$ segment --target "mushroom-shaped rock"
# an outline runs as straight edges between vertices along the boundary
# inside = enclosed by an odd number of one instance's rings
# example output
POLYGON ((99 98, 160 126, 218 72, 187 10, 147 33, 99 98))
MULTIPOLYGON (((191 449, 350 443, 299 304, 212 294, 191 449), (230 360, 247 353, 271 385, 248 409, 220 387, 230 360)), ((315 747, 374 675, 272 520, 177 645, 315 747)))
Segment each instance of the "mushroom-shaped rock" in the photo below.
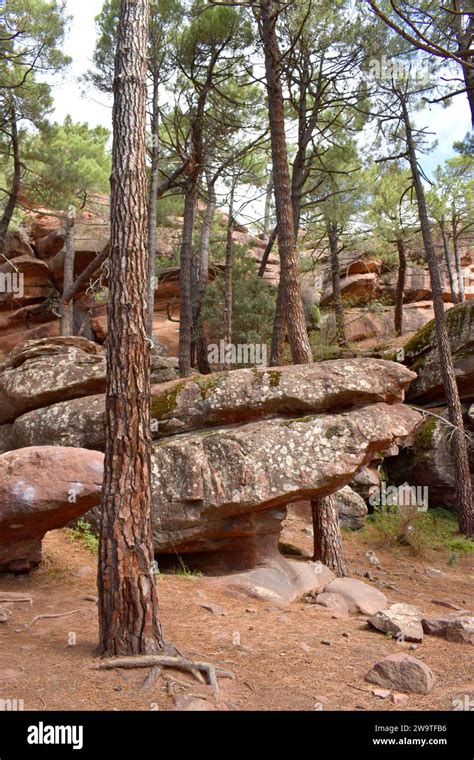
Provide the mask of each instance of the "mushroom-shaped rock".
POLYGON ((99 504, 103 472, 103 456, 100 452, 58 447, 33 447, 0 455, 0 571, 27 572, 41 561, 41 541, 47 531, 62 527, 99 504))

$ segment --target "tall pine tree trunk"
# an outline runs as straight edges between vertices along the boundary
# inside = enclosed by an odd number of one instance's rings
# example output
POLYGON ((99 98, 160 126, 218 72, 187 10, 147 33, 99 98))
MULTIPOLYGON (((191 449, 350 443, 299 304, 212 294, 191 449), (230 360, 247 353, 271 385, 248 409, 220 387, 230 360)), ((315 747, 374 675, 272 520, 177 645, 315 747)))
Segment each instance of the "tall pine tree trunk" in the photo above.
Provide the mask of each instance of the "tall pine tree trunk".
MULTIPOLYGON (((234 203, 235 183, 233 183, 230 194, 229 211, 227 230, 225 258, 224 285, 224 313, 223 317, 224 335, 224 339, 226 346, 230 346, 232 342, 233 299, 233 265, 234 243, 233 239, 234 227, 234 203)), ((227 363, 225 368, 230 370, 231 364, 227 363)))
POLYGON ((312 510, 314 541, 314 561, 320 561, 329 568, 339 577, 348 576, 348 571, 343 554, 338 510, 335 495, 330 495, 311 501, 312 510))
POLYGON ((208 359, 207 338, 199 328, 199 320, 209 275, 209 256, 211 231, 217 204, 217 199, 214 182, 208 171, 206 175, 208 194, 207 204, 201 229, 198 265, 196 269, 195 295, 193 301, 193 347, 198 368, 200 373, 207 374, 211 371, 208 359))
POLYGON ((453 219, 453 244, 454 258, 456 270, 458 286, 458 299, 459 303, 463 303, 465 300, 464 277, 459 246, 459 235, 457 229, 457 223, 453 219))
MULTIPOLYGON (((63 294, 63 298, 73 284, 74 280, 75 252, 74 230, 75 226, 75 209, 71 209, 67 217, 65 224, 65 246, 64 269, 63 294)), ((60 332, 61 336, 72 336, 74 333, 74 298, 68 302, 63 304, 61 308, 61 317, 60 332)))
POLYGON ((327 229, 330 249, 331 267, 331 275, 333 304, 335 316, 336 334, 336 340, 338 345, 342 347, 347 345, 345 333, 345 326, 344 309, 342 304, 341 293, 339 267, 339 251, 337 225, 328 222, 327 229))
POLYGON ((395 334, 398 336, 402 335, 403 331, 403 314, 404 296, 406 284, 407 259, 404 241, 400 236, 396 239, 399 263, 398 273, 395 296, 394 324, 395 330, 395 334))
POLYGON ((264 49, 266 84, 268 99, 268 112, 271 138, 273 177, 281 270, 281 300, 282 314, 279 323, 275 322, 275 329, 281 329, 282 321, 286 322, 293 361, 297 364, 312 362, 312 355, 307 332, 301 290, 291 198, 289 169, 285 130, 285 113, 281 77, 281 54, 278 43, 276 31, 277 11, 273 0, 262 0, 254 8, 264 49))
POLYGON ((154 299, 156 283, 156 259, 158 194, 159 182, 159 73, 155 69, 153 76, 152 108, 151 117, 151 163, 149 189, 148 204, 148 302, 147 333, 150 339, 153 339, 154 299))
POLYGON ((406 134, 408 152, 417 202, 422 235, 430 276, 440 368, 443 381, 450 420, 454 427, 452 439, 453 461, 455 476, 458 517, 460 532, 470 536, 474 534, 474 517, 472 499, 472 490, 467 443, 463 421, 459 393, 457 386, 446 324, 439 267, 427 209, 424 189, 418 165, 410 117, 405 98, 402 93, 398 92, 406 134))
POLYGON ((111 192, 110 294, 108 308, 106 415, 106 440, 101 517, 98 579, 100 648, 102 653, 109 656, 156 653, 164 646, 158 616, 158 606, 153 561, 151 513, 150 353, 147 332, 147 284, 148 264, 146 188, 146 87, 148 0, 121 0, 115 63, 111 192))
POLYGON ((188 377, 191 373, 191 348, 193 321, 192 288, 191 289, 192 277, 193 242, 193 237, 198 196, 198 186, 193 176, 187 183, 185 196, 184 213, 180 261, 180 317, 179 340, 179 372, 181 377, 188 377))
POLYGON ((452 266, 448 240, 447 234, 446 232, 444 218, 439 223, 442 238, 444 255, 450 286, 452 302, 455 305, 458 301, 458 297, 456 288, 455 283, 453 270, 452 266))

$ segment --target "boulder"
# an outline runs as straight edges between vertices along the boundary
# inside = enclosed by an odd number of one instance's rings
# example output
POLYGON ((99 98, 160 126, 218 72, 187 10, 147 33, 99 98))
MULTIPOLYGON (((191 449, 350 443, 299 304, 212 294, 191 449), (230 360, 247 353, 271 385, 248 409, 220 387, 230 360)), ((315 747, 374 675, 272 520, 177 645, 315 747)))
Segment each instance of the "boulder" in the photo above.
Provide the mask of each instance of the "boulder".
MULTIPOLYGON (((434 321, 431 321, 408 342, 405 347, 405 363, 417 374, 417 378, 411 386, 407 398, 409 402, 419 404, 428 404, 445 403, 445 394, 441 374, 437 346, 434 321)), ((446 314, 446 321, 457 383, 461 398, 467 400, 474 399, 474 301, 468 301, 449 310, 446 314)))
POLYGON ((327 585, 324 589, 325 593, 331 593, 340 594, 346 601, 349 607, 350 613, 358 613, 373 615, 386 608, 388 604, 386 596, 381 592, 369 585, 359 580, 351 578, 337 578, 327 585))
MULTIPOLYGON (((367 273, 354 274, 346 277, 342 277, 340 283, 342 298, 348 300, 352 304, 362 304, 375 298, 380 294, 380 281, 377 272, 365 272, 367 273)), ((332 288, 329 283, 323 292, 321 299, 321 305, 325 306, 332 302, 332 288)))
POLYGON ((409 692, 426 695, 432 690, 436 682, 436 676, 426 664, 410 655, 403 653, 396 653, 388 656, 376 663, 366 675, 365 680, 383 688, 396 689, 402 692, 409 692))
POLYGON ((0 366, 0 424, 12 422, 19 416, 31 410, 50 405, 56 402, 103 392, 105 388, 105 354, 101 347, 81 337, 59 337, 33 341, 17 346, 0 366))
POLYGON ((12 425, 0 427, 0 442, 2 427, 10 427, 11 431, 9 438, 10 446, 9 450, 42 445, 82 448, 103 451, 105 447, 105 395, 84 396, 33 410, 18 417, 12 425))
POLYGON ((411 605, 402 603, 398 603, 378 612, 368 620, 369 624, 378 630, 384 633, 389 633, 399 641, 423 642, 423 630, 421 622, 421 615, 417 609, 411 605))
POLYGON ((152 418, 159 421, 160 437, 213 425, 232 424, 273 415, 301 415, 327 412, 334 408, 342 409, 385 401, 390 404, 403 401, 405 391, 414 377, 399 363, 376 359, 342 359, 313 364, 267 369, 245 369, 194 377, 165 385, 155 391, 152 403, 152 418))
POLYGON ((316 593, 335 577, 330 569, 318 562, 301 562, 288 560, 281 558, 275 558, 264 566, 238 573, 234 573, 216 583, 218 587, 235 595, 251 597, 283 604, 289 603, 304 596, 309 593, 316 593))
POLYGON ((335 493, 336 502, 338 509, 340 522, 342 526, 348 529, 355 530, 361 529, 364 525, 365 518, 368 512, 364 499, 349 486, 346 486, 335 493))
POLYGON ((458 612, 430 619, 425 618, 421 621, 424 632, 429 635, 439 636, 445 638, 449 641, 460 643, 474 644, 474 616, 470 613, 461 613, 458 612))
POLYGON ((323 606, 335 613, 342 615, 349 615, 349 605, 343 594, 324 591, 316 596, 316 604, 323 606))
MULTIPOLYGON (((393 439, 408 435, 419 420, 419 414, 405 406, 381 403, 340 414, 310 416, 300 419, 269 419, 241 425, 197 431, 165 439, 155 444, 152 469, 153 479, 154 512, 153 531, 155 551, 172 554, 186 552, 188 564, 199 569, 213 565, 217 572, 223 568, 241 569, 251 567, 276 555, 278 551, 278 539, 287 504, 333 492, 344 486, 363 465, 374 458, 374 453, 387 447, 393 439)), ((381 593, 362 584, 379 604, 364 607, 364 611, 373 614, 387 605, 381 593)))
POLYGON ((15 275, 16 279, 12 281, 14 288, 12 292, 0 292, 0 304, 14 306, 36 303, 52 296, 56 292, 48 265, 44 262, 28 254, 16 257, 12 263, 8 261, 0 264, 0 277, 15 275))
MULTIPOLYGON (((435 407, 431 410, 437 417, 428 415, 418 428, 412 441, 396 457, 389 457, 384 460, 387 472, 392 483, 399 486, 406 482, 415 484, 420 488, 426 488, 429 495, 429 505, 440 506, 456 511, 457 499, 452 444, 452 429, 446 407, 435 407)), ((472 432, 474 427, 468 416, 468 404, 463 404, 464 419, 467 431, 472 432)), ((474 449, 471 445, 468 450, 470 463, 471 477, 474 487, 474 449)))
POLYGON ((0 572, 27 572, 41 561, 41 541, 47 531, 62 527, 99 504, 103 472, 103 455, 97 452, 57 447, 33 447, 0 455, 0 572))

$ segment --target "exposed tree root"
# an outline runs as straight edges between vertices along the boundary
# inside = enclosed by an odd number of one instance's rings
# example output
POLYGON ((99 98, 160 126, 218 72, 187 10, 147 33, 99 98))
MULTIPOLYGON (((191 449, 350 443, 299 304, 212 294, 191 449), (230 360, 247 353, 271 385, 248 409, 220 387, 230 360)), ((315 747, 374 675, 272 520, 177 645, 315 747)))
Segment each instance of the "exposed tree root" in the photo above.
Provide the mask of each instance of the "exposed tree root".
POLYGON ((93 665, 93 669, 100 670, 107 670, 117 668, 128 668, 128 669, 149 667, 172 668, 191 673, 194 677, 202 683, 205 683, 202 673, 206 674, 208 682, 212 689, 214 698, 217 702, 219 698, 219 689, 217 677, 228 678, 234 677, 230 671, 226 671, 216 667, 210 663, 199 661, 191 661, 181 656, 161 655, 137 655, 137 656, 109 658, 93 665))

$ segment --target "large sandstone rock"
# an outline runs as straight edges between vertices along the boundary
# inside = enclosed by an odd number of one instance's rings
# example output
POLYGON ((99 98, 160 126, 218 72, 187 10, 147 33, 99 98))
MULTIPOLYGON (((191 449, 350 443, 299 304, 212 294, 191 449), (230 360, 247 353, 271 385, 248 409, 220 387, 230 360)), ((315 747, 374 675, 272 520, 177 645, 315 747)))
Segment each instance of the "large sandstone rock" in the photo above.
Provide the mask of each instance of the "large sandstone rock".
POLYGON ((240 573, 234 573, 216 583, 219 587, 236 595, 242 595, 279 603, 289 603, 310 593, 316 593, 335 577, 330 569, 318 562, 301 562, 288 560, 278 557, 268 562, 263 566, 240 573))
POLYGON ((403 692, 410 692, 427 695, 436 684, 436 677, 428 666, 421 661, 407 654, 397 653, 384 658, 375 664, 367 674, 364 680, 387 689, 396 689, 403 692))
POLYGON ((159 421, 160 435, 165 436, 217 424, 229 424, 274 415, 302 415, 328 411, 335 408, 341 409, 384 401, 391 404, 403 401, 405 391, 414 377, 400 364, 377 359, 349 359, 322 362, 314 364, 267 369, 244 369, 187 379, 164 386, 154 396, 152 404, 152 417, 159 421))
POLYGON ((34 447, 0 455, 0 571, 27 572, 41 561, 41 541, 47 531, 62 527, 99 503, 103 473, 103 455, 97 452, 56 447, 34 447))
POLYGON ((456 613, 443 615, 436 618, 423 618, 422 623, 423 629, 426 634, 438 636, 445 638, 449 641, 460 643, 474 644, 474 617, 470 612, 463 613, 458 612, 456 613))
MULTIPOLYGON (((419 414, 406 406, 380 403, 341 414, 309 416, 301 419, 273 419, 179 435, 155 444, 153 463, 154 522, 153 529, 155 550, 171 554, 187 552, 194 567, 212 560, 217 566, 251 567, 277 553, 281 519, 285 516, 287 504, 336 491, 350 480, 360 467, 373 459, 376 451, 384 450, 395 439, 408 435, 419 422, 419 414)), ((366 610, 373 615, 379 608, 366 610)))
POLYGON ((325 593, 332 593, 339 594, 345 599, 348 604, 350 612, 354 613, 358 612, 365 614, 373 615, 386 608, 388 604, 386 596, 381 592, 369 585, 356 579, 348 578, 337 578, 325 587, 325 593))
MULTIPOLYGON (((434 322, 430 322, 411 339, 405 347, 405 362, 418 376, 410 388, 407 398, 410 402, 418 404, 426 404, 445 403, 445 396, 438 355, 434 322)), ((446 321, 458 388, 462 399, 469 400, 474 399, 474 302, 468 301, 449 310, 446 315, 446 321)))
POLYGON ((102 348, 84 338, 76 337, 54 338, 28 342, 15 348, 0 367, 0 424, 13 421, 20 415, 32 410, 52 404, 60 400, 70 399, 98 393, 105 390, 105 356, 102 348))
POLYGON ((400 603, 393 605, 386 609, 380 611, 370 618, 368 622, 376 629, 385 633, 389 633, 400 641, 423 642, 423 629, 421 623, 421 615, 417 609, 411 605, 400 603))
MULTIPOLYGON (((333 360, 319 364, 259 370, 246 369, 161 383, 152 387, 151 422, 152 437, 156 439, 177 433, 229 423, 240 423, 277 415, 304 415, 381 401, 394 402, 403 400, 404 391, 413 376, 403 365, 376 359, 361 360, 333 360), (373 374, 369 380, 365 373, 373 374)), ((105 396, 83 396, 23 413, 15 420, 12 437, 12 448, 36 445, 63 445, 103 450, 105 443, 105 396)), ((176 374, 176 360, 163 355, 158 349, 153 355, 152 378, 165 380, 176 374)), ((354 519, 359 522, 363 515, 363 504, 356 505, 355 499, 341 497, 348 523, 350 509, 354 519)), ((76 356, 71 353, 68 358, 72 363, 76 361, 76 356)))
MULTIPOLYGON (((397 486, 405 483, 416 484, 419 488, 428 488, 429 506, 441 506, 449 509, 456 510, 457 501, 454 462, 452 447, 452 429, 446 407, 436 407, 431 410, 437 417, 428 415, 416 432, 413 441, 396 456, 385 458, 385 466, 391 482, 397 486)), ((468 405, 463 403, 465 430, 472 435, 474 431, 474 423, 469 418, 468 405)), ((469 451, 471 477, 474 487, 474 447, 470 446, 469 451)))
MULTIPOLYGON (((347 308, 344 313, 346 338, 351 343, 355 342, 362 346, 372 346, 394 336, 394 306, 383 306, 377 304, 370 308, 347 308)), ((423 327, 434 318, 433 305, 431 301, 421 301, 412 303, 405 303, 403 309, 403 333, 415 333, 423 327)), ((336 334, 334 314, 330 312, 325 314, 322 318, 320 328, 325 341, 333 341, 336 334)), ((445 310, 452 308, 453 303, 444 303, 445 310)))

